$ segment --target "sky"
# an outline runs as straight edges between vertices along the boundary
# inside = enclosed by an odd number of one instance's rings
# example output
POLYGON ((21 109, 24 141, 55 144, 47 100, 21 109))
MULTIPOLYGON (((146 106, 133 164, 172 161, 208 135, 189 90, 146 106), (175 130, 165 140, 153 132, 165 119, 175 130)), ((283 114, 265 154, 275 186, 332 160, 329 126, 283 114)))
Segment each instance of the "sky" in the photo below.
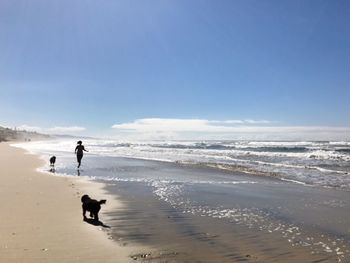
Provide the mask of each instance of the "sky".
POLYGON ((346 0, 254 0, 150 0, 146 1, 124 0, 0 0, 0 125, 56 134, 69 134, 116 138, 165 139, 280 139, 350 140, 350 2, 346 0))

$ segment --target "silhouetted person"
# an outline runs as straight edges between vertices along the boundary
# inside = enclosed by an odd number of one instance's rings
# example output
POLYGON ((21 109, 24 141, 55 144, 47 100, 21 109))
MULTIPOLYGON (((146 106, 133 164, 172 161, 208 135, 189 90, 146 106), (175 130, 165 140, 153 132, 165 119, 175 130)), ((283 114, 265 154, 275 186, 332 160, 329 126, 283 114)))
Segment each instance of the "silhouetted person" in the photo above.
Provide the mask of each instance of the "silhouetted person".
POLYGON ((84 148, 83 144, 82 146, 82 141, 78 141, 77 144, 78 144, 75 149, 75 152, 77 156, 78 167, 76 168, 79 168, 81 164, 81 162, 83 155, 83 151, 89 152, 84 148))

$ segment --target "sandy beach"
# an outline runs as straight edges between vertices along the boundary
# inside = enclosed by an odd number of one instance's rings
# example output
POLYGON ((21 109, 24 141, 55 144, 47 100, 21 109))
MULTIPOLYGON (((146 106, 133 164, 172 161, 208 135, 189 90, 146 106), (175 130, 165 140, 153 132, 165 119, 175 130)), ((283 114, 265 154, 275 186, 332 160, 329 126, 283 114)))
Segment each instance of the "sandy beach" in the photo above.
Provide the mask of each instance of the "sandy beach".
POLYGON ((77 172, 71 148, 72 142, 62 142, 69 148, 60 147, 57 142, 41 142, 17 146, 39 155, 29 154, 6 143, 0 143, 0 159, 2 182, 0 190, 4 211, 1 227, 0 262, 149 262, 156 263, 208 262, 267 262, 348 262, 350 257, 349 228, 349 192, 341 189, 302 185, 272 177, 230 171, 201 165, 176 163, 92 154, 98 151, 97 144, 90 143, 90 152, 84 159, 82 168, 77 172), (107 203, 100 212, 101 225, 96 225, 82 221, 80 197, 84 194, 88 194, 97 199, 108 199, 107 203), (57 156, 56 173, 50 173, 46 158, 53 153, 57 156), (44 151, 40 146, 47 146, 44 151))
POLYGON ((124 247, 109 239, 102 226, 95 226, 82 221, 80 197, 83 193, 92 193, 96 196, 109 200, 105 209, 117 206, 118 202, 104 192, 100 184, 72 178, 59 177, 48 174, 37 172, 36 168, 44 163, 35 155, 26 154, 24 150, 12 147, 7 143, 0 143, 0 158, 1 176, 0 195, 2 211, 0 230, 0 262, 115 262, 127 262, 131 260, 130 255, 138 248, 124 247))
POLYGON ((314 263, 350 263, 350 74, 350 1, 240 0, 209 1, 47 0, 0 0, 0 209, 0 263, 314 263))

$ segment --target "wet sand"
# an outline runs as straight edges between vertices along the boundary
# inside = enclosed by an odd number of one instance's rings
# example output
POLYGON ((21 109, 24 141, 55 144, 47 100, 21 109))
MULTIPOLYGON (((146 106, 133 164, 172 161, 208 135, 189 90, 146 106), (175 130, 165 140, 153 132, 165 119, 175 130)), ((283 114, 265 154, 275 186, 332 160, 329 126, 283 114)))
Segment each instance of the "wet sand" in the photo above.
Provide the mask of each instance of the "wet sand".
MULTIPOLYGON (((236 184, 220 186, 209 184, 192 185, 188 184, 183 199, 193 200, 191 205, 175 205, 155 197, 153 186, 142 182, 118 182, 107 187, 108 192, 119 195, 126 208, 108 212, 108 221, 112 228, 113 239, 125 244, 146 244, 153 247, 157 250, 145 258, 136 259, 145 262, 153 262, 152 260, 161 258, 165 262, 350 262, 349 192, 339 190, 305 186, 270 178, 264 178, 242 174, 234 174, 213 169, 193 167, 150 161, 133 160, 120 158, 115 165, 123 167, 134 164, 139 167, 141 162, 145 167, 144 171, 150 170, 148 166, 158 166, 157 173, 168 172, 190 177, 195 173, 234 180, 253 180, 256 184, 236 184)), ((133 173, 140 171, 143 169, 133 169, 133 173)))
POLYGON ((102 184, 92 183, 82 179, 59 177, 37 172, 36 168, 44 164, 37 156, 26 154, 23 150, 11 147, 6 143, 0 143, 0 176, 1 180, 0 189, 1 210, 0 239, 0 262, 17 262, 21 263, 42 262, 126 262, 133 261, 129 256, 143 249, 139 247, 122 247, 108 238, 101 225, 92 225, 82 221, 80 197, 83 192, 93 193, 97 196, 102 196, 110 201, 109 206, 114 209, 120 207, 119 203, 102 190, 102 184))
MULTIPOLYGON (((35 201, 24 214, 18 204, 27 199, 19 198, 15 203, 17 208, 3 226, 1 233, 4 238, 0 248, 6 253, 1 253, 0 260, 5 262, 23 262, 25 257, 27 262, 72 262, 73 257, 89 262, 280 262, 350 262, 350 213, 350 193, 342 190, 305 186, 266 177, 235 173, 210 168, 127 158, 103 157, 90 155, 84 161, 84 166, 80 173, 80 179, 44 175, 39 173, 32 174, 25 168, 25 176, 17 171, 18 180, 12 182, 13 178, 3 178, 4 182, 9 182, 12 186, 2 188, 1 197, 8 198, 17 186, 19 194, 28 190, 26 182, 30 179, 33 189, 26 195, 37 200, 47 200, 39 211, 35 201), (81 223, 80 204, 80 196, 83 191, 112 200, 112 206, 102 208, 100 217, 108 228, 81 223), (28 229, 33 228, 26 239, 19 238, 14 244, 8 243, 13 237, 9 229, 17 229, 16 233, 20 233, 19 222, 31 220, 27 215, 35 215, 35 224, 25 224, 28 229), (70 216, 66 217, 65 211, 57 217, 57 207, 62 207, 62 202, 69 207, 70 216), (85 178, 93 177, 104 184, 83 184, 85 178), (42 251, 38 244, 46 244, 42 251), (50 207, 51 202, 55 202, 56 207, 50 207)), ((71 157, 59 156, 62 166, 58 169, 57 173, 77 174, 75 169, 71 166, 71 157)), ((3 172, 15 173, 14 166, 6 166, 9 158, 2 158, 3 165, 7 167, 3 172)), ((39 165, 31 155, 25 155, 32 167, 39 165)))

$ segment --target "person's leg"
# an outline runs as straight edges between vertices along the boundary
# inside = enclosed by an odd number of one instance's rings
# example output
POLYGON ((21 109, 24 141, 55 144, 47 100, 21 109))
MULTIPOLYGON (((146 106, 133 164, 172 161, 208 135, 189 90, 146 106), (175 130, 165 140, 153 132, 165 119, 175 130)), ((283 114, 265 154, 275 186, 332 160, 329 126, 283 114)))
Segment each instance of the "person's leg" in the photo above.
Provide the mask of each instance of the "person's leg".
POLYGON ((79 168, 81 164, 81 160, 83 156, 84 155, 77 155, 78 167, 79 168))

